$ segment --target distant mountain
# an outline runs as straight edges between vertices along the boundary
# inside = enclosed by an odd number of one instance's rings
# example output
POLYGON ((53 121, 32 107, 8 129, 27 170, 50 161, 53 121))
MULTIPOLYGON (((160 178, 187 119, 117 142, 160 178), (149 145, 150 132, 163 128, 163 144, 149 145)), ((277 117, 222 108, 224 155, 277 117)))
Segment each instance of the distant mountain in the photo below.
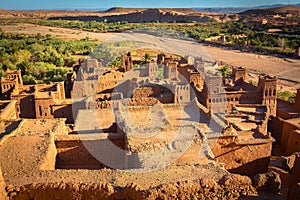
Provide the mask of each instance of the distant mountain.
POLYGON ((276 14, 287 13, 289 10, 298 11, 299 14, 300 12, 300 6, 279 6, 281 7, 264 8, 256 9, 252 9, 239 13, 242 16, 246 16, 254 14, 257 15, 272 15, 276 14))
POLYGON ((160 22, 164 22, 171 23, 175 21, 178 22, 220 22, 237 21, 239 18, 235 15, 209 15, 211 14, 204 15, 198 11, 190 9, 180 8, 162 8, 148 9, 136 12, 132 12, 132 9, 122 8, 114 8, 103 13, 106 15, 96 16, 66 16, 50 17, 49 20, 60 20, 58 19, 66 20, 95 21, 104 21, 111 22, 126 21, 132 23, 155 22, 159 21, 160 22))
MULTIPOLYGON (((264 5, 253 7, 211 7, 203 8, 199 7, 197 7, 193 9, 203 12, 218 13, 238 13, 253 9, 257 9, 272 8, 278 7, 287 6, 287 4, 274 4, 272 5, 264 5)), ((293 4, 289 6, 300 6, 300 2, 299 4, 293 4)))
MULTIPOLYGON (((129 13, 142 12, 150 9, 148 8, 133 8, 117 7, 113 7, 103 12, 108 13, 129 13)), ((197 10, 190 8, 152 8, 154 9, 158 9, 163 12, 175 12, 187 14, 192 13, 198 12, 197 10)))

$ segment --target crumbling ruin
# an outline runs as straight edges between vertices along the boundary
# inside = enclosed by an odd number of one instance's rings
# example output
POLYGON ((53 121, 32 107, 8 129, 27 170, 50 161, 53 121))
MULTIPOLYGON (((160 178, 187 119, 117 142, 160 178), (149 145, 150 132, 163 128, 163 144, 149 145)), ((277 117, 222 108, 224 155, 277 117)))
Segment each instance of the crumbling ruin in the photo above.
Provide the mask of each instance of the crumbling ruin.
MULTIPOLYGON (((50 85, 23 85, 20 71, 8 71, 8 77, 0 79, 4 98, 9 100, 2 101, 0 117, 3 129, 0 142, 0 161, 10 158, 10 162, 1 163, 3 182, 0 175, 0 195, 7 196, 11 199, 51 199, 55 198, 84 199, 122 199, 126 198, 139 199, 174 198, 220 198, 227 197, 235 199, 241 196, 254 195, 271 180, 276 179, 277 175, 262 175, 256 179, 257 183, 252 186, 251 177, 270 171, 270 161, 274 139, 269 132, 274 120, 281 121, 283 130, 291 123, 287 117, 285 121, 278 117, 281 101, 277 103, 276 92, 276 77, 260 76, 256 87, 246 81, 246 70, 242 68, 233 68, 231 76, 219 76, 216 63, 206 62, 200 58, 192 59, 177 56, 169 57, 162 53, 158 54, 156 59, 146 62, 144 67, 134 68, 132 54, 122 54, 122 65, 118 67, 103 67, 96 59, 88 59, 84 61, 76 74, 69 74, 65 83, 57 83, 50 85), (260 181, 264 176, 267 181, 260 181)), ((287 186, 289 195, 297 190, 296 183, 300 182, 297 170, 298 162, 296 158, 293 170, 286 173, 292 173, 291 185, 287 186)), ((282 130, 281 142, 287 145, 286 141, 295 141, 289 128, 287 132, 282 130)), ((288 154, 298 150, 289 144, 288 154)), ((296 134, 299 128, 296 124, 293 129, 296 134)), ((280 173, 273 170, 282 179, 284 173, 280 173)))

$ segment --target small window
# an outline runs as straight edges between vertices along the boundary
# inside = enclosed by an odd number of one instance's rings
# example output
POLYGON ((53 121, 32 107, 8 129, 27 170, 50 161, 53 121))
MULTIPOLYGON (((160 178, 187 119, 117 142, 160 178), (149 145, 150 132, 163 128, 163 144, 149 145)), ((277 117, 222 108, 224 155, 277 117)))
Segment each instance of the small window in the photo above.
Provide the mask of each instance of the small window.
POLYGON ((39 106, 39 115, 42 116, 42 108, 43 107, 39 106))

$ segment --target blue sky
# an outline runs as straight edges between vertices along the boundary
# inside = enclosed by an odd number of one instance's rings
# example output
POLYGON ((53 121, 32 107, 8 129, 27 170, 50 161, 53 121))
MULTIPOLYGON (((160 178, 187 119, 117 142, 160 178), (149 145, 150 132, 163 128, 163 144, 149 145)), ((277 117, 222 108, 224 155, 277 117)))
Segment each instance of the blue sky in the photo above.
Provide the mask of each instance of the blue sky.
MULTIPOLYGON (((67 8, 71 9, 82 8, 98 8, 121 7, 226 7, 230 6, 237 7, 249 7, 261 5, 276 4, 287 4, 289 0, 150 0, 146 1, 140 0, 45 0, 0 0, 0 8, 9 9, 59 9, 67 8)), ((290 0, 291 4, 300 3, 300 0, 290 0)))

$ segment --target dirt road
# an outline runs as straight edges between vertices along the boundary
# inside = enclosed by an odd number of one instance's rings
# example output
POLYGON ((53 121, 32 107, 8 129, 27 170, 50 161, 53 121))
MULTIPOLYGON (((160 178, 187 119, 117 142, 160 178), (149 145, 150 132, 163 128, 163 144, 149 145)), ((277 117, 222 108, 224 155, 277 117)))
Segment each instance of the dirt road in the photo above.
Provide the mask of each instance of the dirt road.
POLYGON ((16 25, 8 25, 0 27, 3 31, 14 33, 20 33, 33 35, 40 33, 44 35, 49 34, 55 37, 66 39, 83 39, 87 37, 93 40, 99 41, 105 41, 110 40, 114 41, 119 40, 131 40, 145 43, 141 46, 161 49, 159 50, 181 55, 202 56, 207 60, 222 61, 233 66, 242 66, 247 68, 249 72, 255 75, 262 74, 267 74, 273 76, 277 76, 279 79, 279 84, 284 88, 295 91, 295 89, 300 87, 300 59, 293 59, 279 58, 274 56, 262 55, 252 53, 242 52, 238 50, 233 50, 225 49, 204 45, 200 45, 195 42, 189 41, 184 41, 158 37, 145 34, 127 33, 96 33, 85 31, 62 28, 35 25, 31 24, 20 24, 16 25))

